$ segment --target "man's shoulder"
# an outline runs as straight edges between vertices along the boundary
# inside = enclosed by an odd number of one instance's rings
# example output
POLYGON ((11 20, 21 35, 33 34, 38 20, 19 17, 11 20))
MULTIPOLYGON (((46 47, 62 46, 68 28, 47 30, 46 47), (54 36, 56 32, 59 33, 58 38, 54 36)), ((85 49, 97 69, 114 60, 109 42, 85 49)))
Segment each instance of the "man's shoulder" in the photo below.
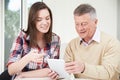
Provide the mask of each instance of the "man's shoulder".
POLYGON ((112 38, 114 37, 109 34, 102 31, 101 32, 101 37, 105 38, 104 37, 108 38, 112 38))
POLYGON ((104 32, 101 32, 101 42, 106 42, 104 43, 109 42, 119 42, 119 40, 115 37, 114 37, 111 35, 104 32))
POLYGON ((74 39, 70 40, 69 44, 74 45, 72 44, 76 45, 74 44, 79 44, 80 40, 80 38, 79 37, 75 37, 77 38, 72 38, 74 39))
POLYGON ((101 38, 104 40, 116 40, 118 39, 113 36, 107 33, 101 31, 101 38))

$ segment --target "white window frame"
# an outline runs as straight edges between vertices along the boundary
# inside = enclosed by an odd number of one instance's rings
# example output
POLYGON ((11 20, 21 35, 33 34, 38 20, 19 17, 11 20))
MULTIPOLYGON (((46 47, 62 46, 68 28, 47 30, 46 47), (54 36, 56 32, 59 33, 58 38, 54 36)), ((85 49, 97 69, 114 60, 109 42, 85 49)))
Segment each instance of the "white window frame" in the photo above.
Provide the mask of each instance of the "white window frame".
POLYGON ((0 74, 3 70, 4 72, 4 0, 0 0, 0 45, 1 43, 0 48, 0 74))
POLYGON ((21 17, 22 15, 21 24, 21 28, 26 30, 27 26, 28 13, 27 5, 25 4, 27 4, 27 0, 20 0, 22 1, 21 4, 22 5, 21 10, 21 17))

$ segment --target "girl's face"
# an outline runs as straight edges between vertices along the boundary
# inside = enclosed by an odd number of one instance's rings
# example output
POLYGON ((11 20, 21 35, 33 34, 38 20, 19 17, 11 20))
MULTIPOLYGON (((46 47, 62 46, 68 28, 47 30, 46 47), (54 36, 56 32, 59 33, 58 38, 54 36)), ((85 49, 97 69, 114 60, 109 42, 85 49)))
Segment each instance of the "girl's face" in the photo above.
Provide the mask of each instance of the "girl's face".
POLYGON ((43 10, 39 10, 38 13, 36 20, 36 28, 39 32, 43 33, 47 33, 49 30, 51 24, 51 20, 49 11, 46 9, 41 9, 43 10))

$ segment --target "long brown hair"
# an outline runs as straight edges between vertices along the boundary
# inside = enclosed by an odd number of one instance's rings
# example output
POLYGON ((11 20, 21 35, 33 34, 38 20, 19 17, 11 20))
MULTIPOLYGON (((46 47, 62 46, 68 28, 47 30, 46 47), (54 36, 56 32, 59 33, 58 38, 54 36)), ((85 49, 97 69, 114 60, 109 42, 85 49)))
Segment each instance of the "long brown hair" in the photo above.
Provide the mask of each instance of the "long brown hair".
POLYGON ((50 43, 52 39, 52 20, 53 22, 52 17, 52 13, 49 7, 43 2, 37 2, 33 4, 30 9, 28 20, 28 27, 26 31, 25 32, 26 34, 30 36, 30 46, 32 47, 36 47, 37 45, 37 39, 36 41, 37 37, 36 39, 37 31, 37 30, 35 26, 36 26, 35 22, 37 17, 37 13, 39 10, 46 9, 49 11, 50 15, 51 22, 49 31, 46 33, 45 32, 44 38, 46 42, 46 43, 50 43))

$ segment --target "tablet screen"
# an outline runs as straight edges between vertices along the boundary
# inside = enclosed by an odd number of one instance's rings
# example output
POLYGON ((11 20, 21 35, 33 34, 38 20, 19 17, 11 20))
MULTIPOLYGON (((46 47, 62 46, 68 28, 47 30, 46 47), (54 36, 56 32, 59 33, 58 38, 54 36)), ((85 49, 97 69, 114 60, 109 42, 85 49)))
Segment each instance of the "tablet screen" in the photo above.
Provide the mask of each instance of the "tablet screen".
POLYGON ((65 68, 65 61, 62 59, 47 59, 48 64, 51 70, 52 70, 58 73, 60 78, 70 78, 70 75, 66 72, 64 66, 65 68))

